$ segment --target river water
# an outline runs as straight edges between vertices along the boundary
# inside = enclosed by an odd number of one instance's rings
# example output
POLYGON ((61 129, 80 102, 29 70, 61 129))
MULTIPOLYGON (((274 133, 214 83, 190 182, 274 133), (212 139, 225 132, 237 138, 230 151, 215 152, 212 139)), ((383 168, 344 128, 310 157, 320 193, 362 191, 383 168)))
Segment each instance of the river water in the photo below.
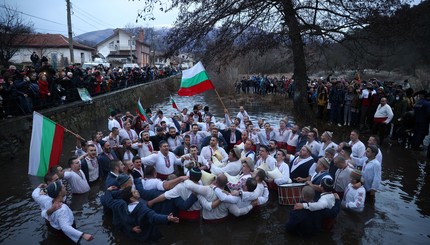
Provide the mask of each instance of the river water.
MULTIPOLYGON (((429 165, 423 153, 408 151, 394 144, 390 147, 383 148, 382 183, 381 191, 377 193, 375 204, 366 206, 365 211, 359 215, 341 211, 337 219, 337 223, 331 233, 323 233, 310 238, 302 238, 285 234, 283 227, 288 218, 291 207, 278 205, 276 193, 271 193, 268 204, 257 212, 220 224, 190 223, 183 222, 167 226, 159 226, 164 237, 159 244, 284 244, 288 243, 301 244, 430 244, 430 186, 429 165)), ((68 244, 68 240, 51 235, 47 230, 38 207, 31 198, 31 192, 40 183, 41 179, 27 175, 28 161, 28 141, 15 159, 1 159, 3 168, 0 183, 0 244, 68 244)), ((136 244, 123 236, 111 231, 109 217, 104 217, 100 203, 101 192, 97 186, 93 186, 91 192, 85 196, 74 197, 71 207, 74 212, 75 220, 78 229, 96 236, 90 244, 136 244)), ((206 94, 189 98, 173 97, 180 108, 186 107, 192 110, 192 105, 198 103, 210 105, 212 114, 223 115, 221 104, 211 91, 206 94)), ((258 115, 275 124, 289 112, 281 111, 269 111, 256 101, 252 101, 252 105, 244 105, 254 121, 258 115)), ((72 154, 75 142, 74 137, 66 135, 63 147, 62 165, 66 166, 66 161, 72 154)), ((161 108, 166 115, 175 112, 169 102, 169 98, 165 98, 161 103, 155 104, 152 108, 161 108)), ((99 119, 96 123, 100 129, 107 130, 107 117, 99 119)), ((238 105, 227 101, 226 104, 231 114, 238 112, 238 105)), ((84 136, 96 129, 88 129, 88 132, 78 132, 84 136)), ((348 139, 337 137, 337 142, 348 139)), ((83 240, 83 244, 89 243, 83 240)))

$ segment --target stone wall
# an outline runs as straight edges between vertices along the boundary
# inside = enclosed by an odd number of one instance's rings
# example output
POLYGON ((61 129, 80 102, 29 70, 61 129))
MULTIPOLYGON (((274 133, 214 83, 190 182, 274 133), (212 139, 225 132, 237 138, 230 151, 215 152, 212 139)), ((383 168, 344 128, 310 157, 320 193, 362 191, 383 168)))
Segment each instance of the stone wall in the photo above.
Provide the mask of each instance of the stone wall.
MULTIPOLYGON (((92 105, 80 101, 61 106, 40 111, 40 113, 74 132, 86 132, 91 129, 96 129, 103 120, 107 123, 107 119, 112 109, 118 109, 121 111, 130 110, 134 114, 137 107, 137 100, 141 97, 141 102, 144 108, 150 107, 152 104, 160 102, 165 98, 171 94, 177 93, 180 81, 180 76, 175 76, 132 87, 95 97, 94 96, 92 105)), ((18 153, 22 153, 28 150, 31 136, 32 116, 24 116, 0 121, 0 162, 5 162, 9 158, 13 157, 18 153)))

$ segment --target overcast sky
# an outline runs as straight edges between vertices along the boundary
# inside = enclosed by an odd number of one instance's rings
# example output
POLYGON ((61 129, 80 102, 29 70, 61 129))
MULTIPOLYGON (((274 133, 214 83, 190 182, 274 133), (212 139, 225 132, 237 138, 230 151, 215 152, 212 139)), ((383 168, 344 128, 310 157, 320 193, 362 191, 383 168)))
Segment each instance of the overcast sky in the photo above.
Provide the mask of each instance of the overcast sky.
MULTIPOLYGON (((143 1, 115 0, 71 0, 72 4, 72 25, 74 35, 79 35, 87 32, 109 28, 122 28, 127 25, 150 27, 155 27, 172 26, 176 18, 178 11, 161 12, 157 6, 154 12, 155 21, 143 21, 141 18, 136 24, 137 11, 143 7, 143 1)), ((6 5, 16 9, 21 12, 22 17, 25 22, 32 22, 35 32, 46 33, 58 33, 67 36, 67 25, 66 4, 66 0, 0 0, 0 7, 6 5)))

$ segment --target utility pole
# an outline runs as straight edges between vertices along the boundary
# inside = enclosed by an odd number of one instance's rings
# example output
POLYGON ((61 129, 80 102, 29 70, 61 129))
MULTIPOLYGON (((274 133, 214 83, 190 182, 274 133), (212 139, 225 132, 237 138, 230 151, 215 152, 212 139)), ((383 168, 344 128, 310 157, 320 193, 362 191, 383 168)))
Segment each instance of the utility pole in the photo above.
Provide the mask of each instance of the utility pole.
POLYGON ((74 58, 73 41, 72 31, 71 14, 71 5, 70 0, 66 0, 67 6, 67 18, 68 32, 68 36, 70 55, 70 63, 73 64, 74 62, 74 58))

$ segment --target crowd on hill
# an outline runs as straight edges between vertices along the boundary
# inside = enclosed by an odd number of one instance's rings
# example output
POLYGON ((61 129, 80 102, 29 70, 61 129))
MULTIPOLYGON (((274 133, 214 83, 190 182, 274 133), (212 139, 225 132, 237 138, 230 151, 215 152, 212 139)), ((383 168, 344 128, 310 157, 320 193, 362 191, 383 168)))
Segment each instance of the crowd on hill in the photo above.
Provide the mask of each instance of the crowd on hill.
POLYGON ((16 65, 10 65, 7 70, 0 71, 0 119, 10 117, 29 114, 34 110, 38 110, 49 107, 52 107, 79 100, 80 98, 77 88, 86 88, 91 96, 101 94, 166 77, 175 74, 177 71, 173 69, 159 69, 156 67, 146 66, 142 68, 132 68, 106 67, 100 65, 83 69, 80 64, 71 65, 60 70, 53 69, 45 56, 39 61, 34 62, 33 66, 25 66, 21 69, 17 69, 16 65))

